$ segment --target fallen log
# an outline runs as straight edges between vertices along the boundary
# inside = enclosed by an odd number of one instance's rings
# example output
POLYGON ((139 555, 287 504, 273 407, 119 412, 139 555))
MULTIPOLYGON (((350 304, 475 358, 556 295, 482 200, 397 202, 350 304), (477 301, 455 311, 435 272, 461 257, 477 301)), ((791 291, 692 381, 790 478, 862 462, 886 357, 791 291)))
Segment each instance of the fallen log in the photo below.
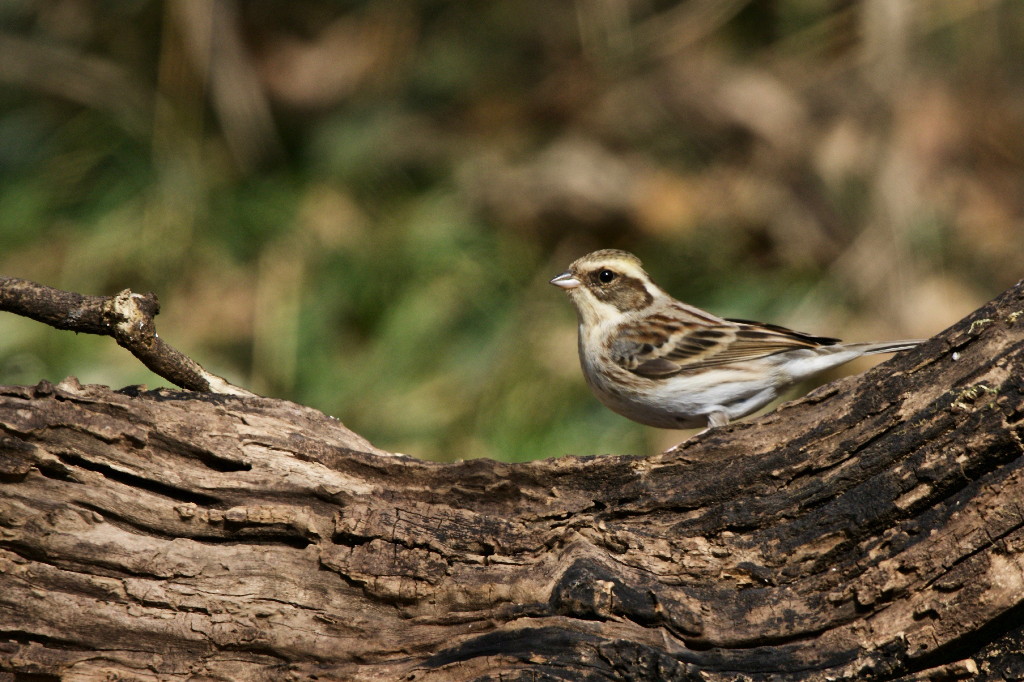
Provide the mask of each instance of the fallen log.
POLYGON ((331 417, 294 403, 255 396, 78 385, 78 381, 0 388, 0 679, 455 680, 851 680, 1019 678, 1024 672, 1024 294, 1023 281, 944 333, 862 375, 833 382, 756 420, 714 429, 660 455, 565 457, 511 465, 482 459, 441 465, 381 451, 331 417))

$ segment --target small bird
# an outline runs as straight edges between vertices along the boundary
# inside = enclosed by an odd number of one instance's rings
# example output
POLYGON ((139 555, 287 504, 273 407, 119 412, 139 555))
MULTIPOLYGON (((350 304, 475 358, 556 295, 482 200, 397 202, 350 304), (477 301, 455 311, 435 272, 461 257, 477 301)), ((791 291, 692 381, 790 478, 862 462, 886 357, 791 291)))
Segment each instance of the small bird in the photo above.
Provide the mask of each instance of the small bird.
POLYGON ((674 429, 721 426, 751 413, 772 401, 786 388, 813 375, 868 354, 895 352, 917 346, 922 340, 907 340, 879 343, 843 343, 838 339, 812 335, 769 324, 719 317, 674 299, 651 280, 637 257, 623 250, 598 250, 574 261, 566 272, 552 279, 550 283, 566 290, 576 309, 579 322, 578 349, 584 377, 597 398, 612 411, 645 425, 674 429))

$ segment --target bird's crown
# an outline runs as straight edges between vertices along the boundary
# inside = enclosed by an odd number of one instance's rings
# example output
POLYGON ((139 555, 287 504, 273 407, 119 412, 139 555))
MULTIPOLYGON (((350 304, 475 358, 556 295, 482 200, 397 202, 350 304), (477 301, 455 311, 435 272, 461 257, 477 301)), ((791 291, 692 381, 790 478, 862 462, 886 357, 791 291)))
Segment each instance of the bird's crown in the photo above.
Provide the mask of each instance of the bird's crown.
POLYGON ((570 270, 580 272, 600 266, 627 266, 627 269, 642 269, 642 264, 639 258, 633 254, 622 250, 614 249, 602 249, 588 254, 571 263, 570 270))

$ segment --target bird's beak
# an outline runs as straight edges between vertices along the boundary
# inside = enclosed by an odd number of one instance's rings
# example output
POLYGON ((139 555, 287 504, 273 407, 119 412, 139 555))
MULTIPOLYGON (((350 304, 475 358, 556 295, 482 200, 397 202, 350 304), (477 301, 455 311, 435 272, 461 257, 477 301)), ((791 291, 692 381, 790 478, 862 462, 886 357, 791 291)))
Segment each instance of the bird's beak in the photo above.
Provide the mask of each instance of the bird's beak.
POLYGON ((580 286, 581 282, 573 276, 571 272, 565 272, 550 280, 551 284, 564 289, 570 290, 580 286))

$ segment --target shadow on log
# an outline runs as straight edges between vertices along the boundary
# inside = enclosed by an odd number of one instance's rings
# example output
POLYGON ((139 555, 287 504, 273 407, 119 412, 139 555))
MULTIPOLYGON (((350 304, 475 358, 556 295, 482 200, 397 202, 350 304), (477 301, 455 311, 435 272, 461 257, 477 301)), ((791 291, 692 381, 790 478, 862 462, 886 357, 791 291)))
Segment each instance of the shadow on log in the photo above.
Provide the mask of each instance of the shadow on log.
POLYGON ((483 460, 438 465, 380 451, 324 414, 286 401, 172 391, 113 390, 76 383, 0 388, 0 679, 441 680, 849 680, 1021 678, 1024 663, 1024 282, 949 330, 863 375, 834 382, 755 421, 712 430, 656 457, 569 457, 512 465, 483 460))

